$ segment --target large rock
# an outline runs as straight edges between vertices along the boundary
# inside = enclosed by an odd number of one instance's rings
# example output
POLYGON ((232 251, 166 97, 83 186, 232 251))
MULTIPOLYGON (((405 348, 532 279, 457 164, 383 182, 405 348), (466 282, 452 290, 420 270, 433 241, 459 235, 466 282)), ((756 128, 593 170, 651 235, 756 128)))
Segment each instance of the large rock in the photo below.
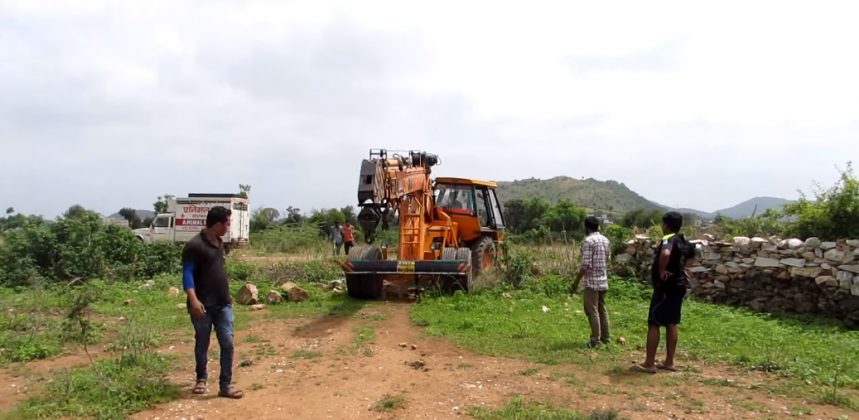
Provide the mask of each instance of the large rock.
POLYGON ((835 276, 836 278, 839 282, 844 281, 851 282, 855 278, 854 274, 846 271, 838 271, 836 275, 835 276))
POLYGON ((838 266, 838 269, 843 271, 847 271, 855 274, 859 274, 859 265, 840 265, 842 266, 838 266))
POLYGON ((757 257, 754 263, 755 267, 781 267, 779 260, 771 258, 757 257))
POLYGON ((837 286, 838 284, 837 280, 834 277, 830 276, 822 276, 815 278, 816 285, 825 286, 837 286))
POLYGON ((853 239, 851 240, 846 240, 846 244, 851 247, 855 248, 859 248, 859 239, 853 239))
POLYGON ((266 295, 266 301, 270 304, 277 304, 282 302, 283 298, 280 293, 274 290, 270 290, 266 295))
POLYGON ((859 296, 859 283, 856 283, 851 286, 851 295, 855 296, 859 296))
POLYGON ((807 252, 809 251, 802 253, 802 256, 806 261, 811 262, 815 260, 816 258, 815 254, 812 252, 807 252))
POLYGON ((805 265, 805 261, 804 259, 796 258, 784 258, 786 259, 782 259, 778 262, 787 266, 794 267, 804 267, 805 265))
POLYGON ((615 258, 615 262, 623 264, 631 262, 633 260, 633 256, 628 253, 624 253, 616 256, 615 258))
POLYGON ((791 267, 790 270, 791 275, 796 277, 800 277, 817 278, 821 274, 823 270, 819 268, 811 267, 801 268, 795 267, 791 267))
POLYGON ((252 284, 248 283, 240 288, 236 295, 236 300, 239 304, 246 305, 251 305, 259 303, 258 296, 258 290, 256 286, 252 284))
POLYGON ((836 262, 840 263, 844 261, 845 257, 845 253, 838 249, 828 249, 824 254, 824 258, 830 261, 836 262))
POLYGON ((751 239, 747 237, 742 236, 738 236, 733 238, 733 245, 737 247, 746 247, 750 245, 751 241, 751 239))
POLYGON ((806 248, 811 249, 819 247, 821 245, 821 241, 819 238, 815 237, 810 237, 806 239, 805 243, 804 243, 806 248))
POLYGON ((838 245, 834 242, 823 242, 820 244, 820 248, 824 250, 824 251, 832 249, 836 247, 838 245))
POLYGON ((287 293, 287 297, 289 301, 298 302, 303 301, 309 298, 309 294, 306 290, 302 288, 297 284, 293 282, 285 282, 280 288, 287 293))
POLYGON ((803 246, 804 242, 800 240, 795 238, 792 238, 787 240, 787 247, 790 249, 797 249, 803 246))

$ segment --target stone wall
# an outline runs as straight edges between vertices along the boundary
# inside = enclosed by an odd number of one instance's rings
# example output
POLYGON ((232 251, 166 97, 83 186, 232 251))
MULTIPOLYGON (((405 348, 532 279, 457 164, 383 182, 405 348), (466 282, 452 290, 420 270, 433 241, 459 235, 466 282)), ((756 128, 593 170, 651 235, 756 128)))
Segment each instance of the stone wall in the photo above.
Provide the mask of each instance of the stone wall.
MULTIPOLYGON (((859 240, 840 240, 836 242, 824 242, 815 237, 806 240, 792 239, 735 237, 731 242, 717 241, 709 238, 690 241, 697 245, 698 263, 690 268, 692 289, 692 294, 708 301, 745 306, 764 312, 785 312, 821 315, 843 321, 849 328, 859 328, 859 240)), ((627 242, 626 252, 615 257, 615 262, 633 266, 642 280, 650 282, 649 270, 653 260, 654 248, 658 242, 643 236, 639 236, 627 242)))

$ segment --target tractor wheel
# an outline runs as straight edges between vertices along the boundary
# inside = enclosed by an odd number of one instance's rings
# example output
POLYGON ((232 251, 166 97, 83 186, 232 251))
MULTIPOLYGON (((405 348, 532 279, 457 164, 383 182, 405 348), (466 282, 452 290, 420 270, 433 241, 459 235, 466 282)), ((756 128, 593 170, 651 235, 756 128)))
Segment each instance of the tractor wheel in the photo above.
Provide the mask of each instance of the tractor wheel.
MULTIPOLYGON (((349 296, 359 299, 378 299, 381 295, 382 281, 377 274, 371 274, 351 273, 346 275, 346 283, 349 296)), ((350 249, 348 259, 353 261, 358 260, 381 260, 381 248, 374 246, 363 248, 354 248, 350 249)))
POLYGON ((456 261, 462 261, 466 263, 466 270, 463 277, 458 278, 456 282, 455 287, 464 291, 469 291, 472 285, 473 274, 472 263, 473 263, 472 256, 472 251, 468 248, 457 248, 456 257, 456 261))
POLYGON ((484 237, 472 245, 474 269, 474 275, 478 276, 488 270, 495 266, 497 257, 496 247, 494 241, 489 237, 484 237))

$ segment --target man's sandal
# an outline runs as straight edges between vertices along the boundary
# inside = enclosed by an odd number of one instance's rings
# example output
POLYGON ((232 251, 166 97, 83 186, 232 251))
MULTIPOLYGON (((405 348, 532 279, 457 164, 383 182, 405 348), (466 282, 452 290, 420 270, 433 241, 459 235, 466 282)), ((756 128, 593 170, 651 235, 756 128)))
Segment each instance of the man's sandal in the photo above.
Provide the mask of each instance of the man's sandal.
POLYGON ((657 369, 665 370, 673 372, 677 372, 678 368, 674 365, 666 365, 663 363, 657 363, 656 366, 657 369))
POLYGON ((192 391, 193 394, 198 394, 198 395, 207 393, 207 391, 206 380, 197 380, 195 385, 192 391))
POLYGON ((221 397, 235 399, 241 399, 243 396, 243 392, 239 390, 228 389, 230 390, 223 391, 223 390, 219 392, 218 396, 221 397))
POLYGON ((649 368, 644 366, 640 364, 633 364, 629 369, 630 371, 635 372, 643 373, 647 373, 651 374, 656 373, 657 370, 656 367, 651 367, 649 368))

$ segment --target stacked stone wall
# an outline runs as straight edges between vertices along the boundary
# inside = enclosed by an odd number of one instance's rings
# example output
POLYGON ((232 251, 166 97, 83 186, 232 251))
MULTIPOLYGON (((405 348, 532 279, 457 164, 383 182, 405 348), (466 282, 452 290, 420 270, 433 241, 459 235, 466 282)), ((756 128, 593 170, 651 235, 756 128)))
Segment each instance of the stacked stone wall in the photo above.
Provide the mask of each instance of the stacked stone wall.
MULTIPOLYGON (((843 321, 848 327, 859 328, 859 240, 822 241, 817 238, 795 239, 734 237, 731 241, 718 241, 710 238, 690 241, 696 244, 698 263, 689 268, 691 276, 691 294, 712 302, 746 306, 761 312, 783 312, 820 315, 843 321)), ((650 281, 649 271, 654 257, 654 249, 658 242, 648 237, 638 236, 627 243, 626 252, 614 257, 617 263, 633 266, 643 281, 650 281)))

